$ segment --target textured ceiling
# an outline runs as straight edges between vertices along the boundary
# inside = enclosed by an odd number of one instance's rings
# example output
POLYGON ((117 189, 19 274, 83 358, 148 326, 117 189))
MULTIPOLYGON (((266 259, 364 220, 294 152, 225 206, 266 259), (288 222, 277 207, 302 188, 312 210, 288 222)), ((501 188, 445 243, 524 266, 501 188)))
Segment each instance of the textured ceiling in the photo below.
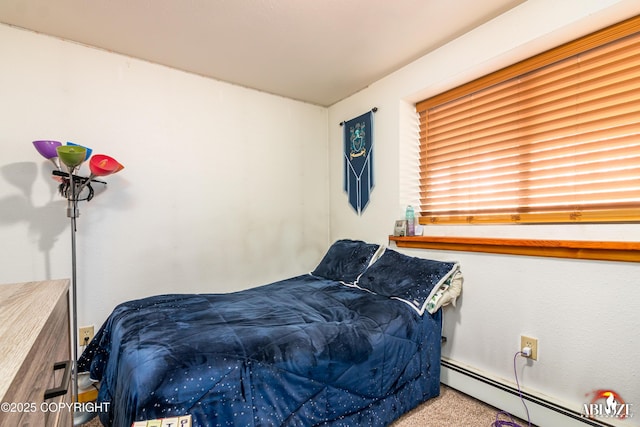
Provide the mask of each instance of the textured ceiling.
POLYGON ((255 89, 319 105, 327 106, 353 94, 416 59, 512 8, 525 0, 190 0, 0 0, 0 22, 54 36, 255 89))

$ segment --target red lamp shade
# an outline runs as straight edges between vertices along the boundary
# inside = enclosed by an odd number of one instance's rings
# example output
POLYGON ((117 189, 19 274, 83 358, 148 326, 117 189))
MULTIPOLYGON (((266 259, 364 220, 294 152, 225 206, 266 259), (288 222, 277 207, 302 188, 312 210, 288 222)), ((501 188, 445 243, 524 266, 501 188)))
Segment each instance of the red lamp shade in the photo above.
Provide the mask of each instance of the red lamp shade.
POLYGON ((89 167, 92 175, 97 176, 106 176, 118 172, 125 167, 111 157, 101 154, 97 154, 92 156, 89 162, 89 167))

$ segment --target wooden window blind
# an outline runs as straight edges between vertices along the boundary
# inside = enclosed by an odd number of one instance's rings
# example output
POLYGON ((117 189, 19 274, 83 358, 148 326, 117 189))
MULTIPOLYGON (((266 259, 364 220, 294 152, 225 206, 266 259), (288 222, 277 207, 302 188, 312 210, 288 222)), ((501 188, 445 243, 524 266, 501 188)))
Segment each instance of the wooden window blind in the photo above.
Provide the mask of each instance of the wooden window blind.
POLYGON ((420 167, 421 223, 472 223, 627 222, 640 220, 640 17, 636 17, 532 58, 417 104, 420 121, 421 162, 420 167))

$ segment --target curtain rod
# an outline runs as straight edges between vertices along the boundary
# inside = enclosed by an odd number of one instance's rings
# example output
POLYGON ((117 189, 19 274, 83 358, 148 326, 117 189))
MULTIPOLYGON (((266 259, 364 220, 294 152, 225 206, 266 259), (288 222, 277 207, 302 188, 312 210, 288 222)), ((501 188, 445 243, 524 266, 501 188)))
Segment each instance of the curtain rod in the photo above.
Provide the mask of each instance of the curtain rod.
MULTIPOLYGON (((378 109, 378 107, 373 107, 370 111, 374 113, 376 113, 378 109)), ((342 127, 346 121, 343 121, 338 124, 342 127)))

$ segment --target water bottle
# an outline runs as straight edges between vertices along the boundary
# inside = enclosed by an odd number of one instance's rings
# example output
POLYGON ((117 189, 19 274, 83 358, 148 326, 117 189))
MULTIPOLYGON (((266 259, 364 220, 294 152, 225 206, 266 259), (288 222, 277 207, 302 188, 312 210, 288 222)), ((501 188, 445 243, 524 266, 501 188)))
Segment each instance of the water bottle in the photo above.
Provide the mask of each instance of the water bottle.
POLYGON ((406 209, 407 232, 407 236, 414 236, 415 234, 415 216, 414 209, 410 204, 406 209))

